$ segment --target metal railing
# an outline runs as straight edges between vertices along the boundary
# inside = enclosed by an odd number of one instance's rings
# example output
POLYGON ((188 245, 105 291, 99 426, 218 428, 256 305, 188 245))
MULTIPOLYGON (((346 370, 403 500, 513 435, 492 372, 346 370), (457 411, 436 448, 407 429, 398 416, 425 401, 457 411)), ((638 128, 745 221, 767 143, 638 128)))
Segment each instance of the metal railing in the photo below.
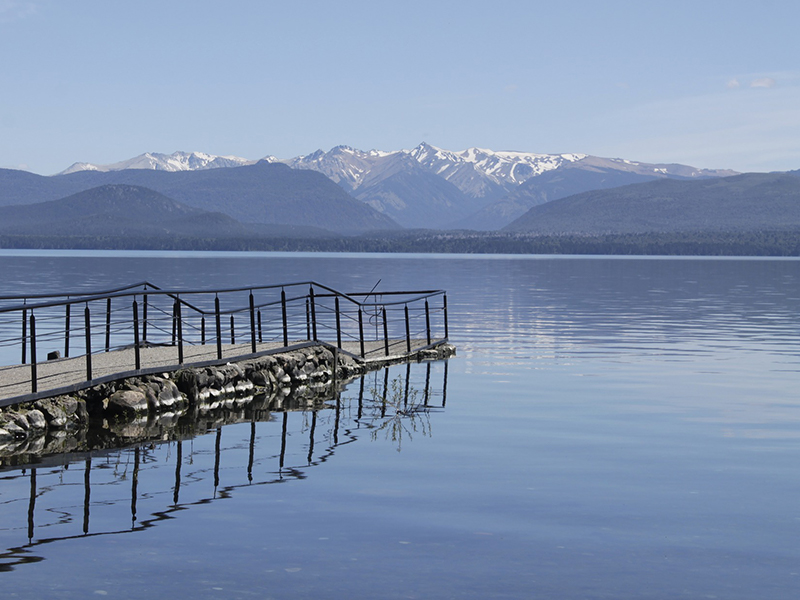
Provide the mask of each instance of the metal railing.
POLYGON ((92 355, 123 349, 134 348, 133 371, 142 369, 142 353, 154 345, 175 347, 175 364, 184 365, 186 346, 216 346, 215 358, 221 362, 233 345, 241 356, 263 352, 261 344, 284 347, 304 342, 323 342, 364 358, 408 354, 447 339, 448 335, 446 291, 440 290, 351 293, 343 293, 313 281, 211 290, 164 290, 146 281, 106 291, 0 297, 0 365, 30 365, 30 392, 36 394, 38 389, 37 368, 44 360, 85 356, 85 381, 93 380, 92 355))

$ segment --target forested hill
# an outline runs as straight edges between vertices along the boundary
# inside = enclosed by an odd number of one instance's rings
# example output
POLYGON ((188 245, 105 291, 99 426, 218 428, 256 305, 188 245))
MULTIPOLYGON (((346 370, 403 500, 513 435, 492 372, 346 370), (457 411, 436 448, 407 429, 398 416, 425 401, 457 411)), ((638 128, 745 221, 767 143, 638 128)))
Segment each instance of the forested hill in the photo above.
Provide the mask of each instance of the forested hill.
POLYGON ((272 225, 239 222, 225 214, 191 207, 147 188, 122 184, 109 184, 76 193, 66 198, 39 203, 0 207, 0 235, 12 235, 17 239, 28 237, 40 239, 44 235, 60 248, 76 239, 98 239, 134 240, 143 238, 168 240, 178 237, 182 239, 194 238, 228 240, 232 238, 264 238, 274 236, 294 238, 336 237, 332 232, 306 226, 272 225))
POLYGON ((285 165, 260 162, 256 164, 232 168, 175 172, 135 169, 108 172, 86 171, 49 177, 5 169, 0 171, 0 206, 30 204, 63 198, 79 192, 109 184, 123 184, 148 188, 194 208, 223 213, 243 223, 282 224, 323 228, 340 233, 351 233, 382 229, 395 229, 399 227, 393 220, 354 198, 322 174, 312 171, 292 169, 285 165))
POLYGON ((667 179, 610 189, 582 193, 534 207, 521 217, 506 227, 505 231, 541 234, 572 234, 585 235, 696 232, 746 232, 800 229, 800 177, 784 173, 750 173, 730 177, 687 181, 667 179))

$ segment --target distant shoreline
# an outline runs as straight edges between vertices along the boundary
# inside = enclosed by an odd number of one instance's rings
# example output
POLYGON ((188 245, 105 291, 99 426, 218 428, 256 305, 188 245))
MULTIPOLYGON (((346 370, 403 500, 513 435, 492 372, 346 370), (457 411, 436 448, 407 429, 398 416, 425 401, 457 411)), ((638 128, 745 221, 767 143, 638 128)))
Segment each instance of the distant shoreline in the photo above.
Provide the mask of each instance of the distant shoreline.
POLYGON ((63 236, 39 235, 0 235, 0 249, 110 250, 253 251, 406 253, 471 254, 533 254, 701 256, 773 256, 800 257, 800 229, 786 231, 704 232, 586 235, 532 235, 490 232, 457 231, 383 232, 350 237, 310 238, 240 237, 199 238, 179 237, 63 236))

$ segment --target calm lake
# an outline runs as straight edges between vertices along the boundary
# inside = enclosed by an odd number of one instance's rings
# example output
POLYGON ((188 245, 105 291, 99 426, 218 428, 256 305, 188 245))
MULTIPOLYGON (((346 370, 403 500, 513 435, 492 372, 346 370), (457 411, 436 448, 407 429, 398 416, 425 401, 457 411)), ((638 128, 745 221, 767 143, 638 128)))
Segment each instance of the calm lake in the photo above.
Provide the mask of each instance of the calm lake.
POLYGON ((447 289, 451 339, 459 354, 449 361, 393 367, 349 384, 338 405, 320 411, 276 414, 271 421, 214 427, 191 439, 46 461, 34 469, 6 468, 0 472, 0 586, 3 598, 227 598, 797 598, 800 593, 800 270, 799 260, 492 256, 0 251, 0 294, 106 288, 146 280, 163 287, 229 287, 312 279, 344 291, 416 289, 447 289), (374 398, 406 394, 428 406, 409 418, 376 412, 374 398))

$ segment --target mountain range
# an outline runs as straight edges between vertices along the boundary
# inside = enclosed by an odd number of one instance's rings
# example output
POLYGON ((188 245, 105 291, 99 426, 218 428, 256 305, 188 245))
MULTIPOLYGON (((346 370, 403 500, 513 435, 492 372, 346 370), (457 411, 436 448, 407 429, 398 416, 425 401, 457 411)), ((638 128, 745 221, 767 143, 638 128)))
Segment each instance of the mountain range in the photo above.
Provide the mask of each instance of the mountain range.
POLYGON ((119 164, 79 169, 49 177, 0 168, 0 236, 5 247, 73 247, 350 250, 355 251, 494 251, 679 253, 694 252, 798 255, 800 244, 800 172, 734 174, 723 171, 706 171, 680 165, 658 165, 580 155, 540 155, 472 150, 454 153, 422 145, 412 151, 364 152, 343 146, 297 158, 292 165, 269 159, 237 165, 210 155, 148 155, 119 164), (433 226, 457 215, 463 222, 476 221, 483 226, 444 232, 433 226), (423 230, 403 229, 397 221, 414 228, 413 214, 423 230), (503 226, 499 232, 474 231, 491 227, 503 226))
MULTIPOLYGON (((423 143, 410 150, 385 151, 377 150, 362 151, 348 146, 338 146, 326 152, 319 150, 310 154, 280 160, 272 156, 265 157, 259 163, 282 163, 296 170, 316 171, 323 174, 350 195, 406 228, 463 228, 481 230, 500 229, 534 206, 576 193, 659 179, 696 179, 735 175, 733 171, 700 169, 677 164, 652 164, 619 159, 602 158, 583 154, 541 154, 521 152, 504 152, 475 148, 457 152, 442 149, 423 143)), ((177 152, 171 155, 150 153, 111 165, 74 164, 55 178, 90 172, 108 173, 138 170, 152 170, 169 172, 210 171, 233 167, 252 166, 254 162, 243 158, 195 153, 177 152)), ((203 204, 203 208, 214 209, 213 205, 203 204)))

